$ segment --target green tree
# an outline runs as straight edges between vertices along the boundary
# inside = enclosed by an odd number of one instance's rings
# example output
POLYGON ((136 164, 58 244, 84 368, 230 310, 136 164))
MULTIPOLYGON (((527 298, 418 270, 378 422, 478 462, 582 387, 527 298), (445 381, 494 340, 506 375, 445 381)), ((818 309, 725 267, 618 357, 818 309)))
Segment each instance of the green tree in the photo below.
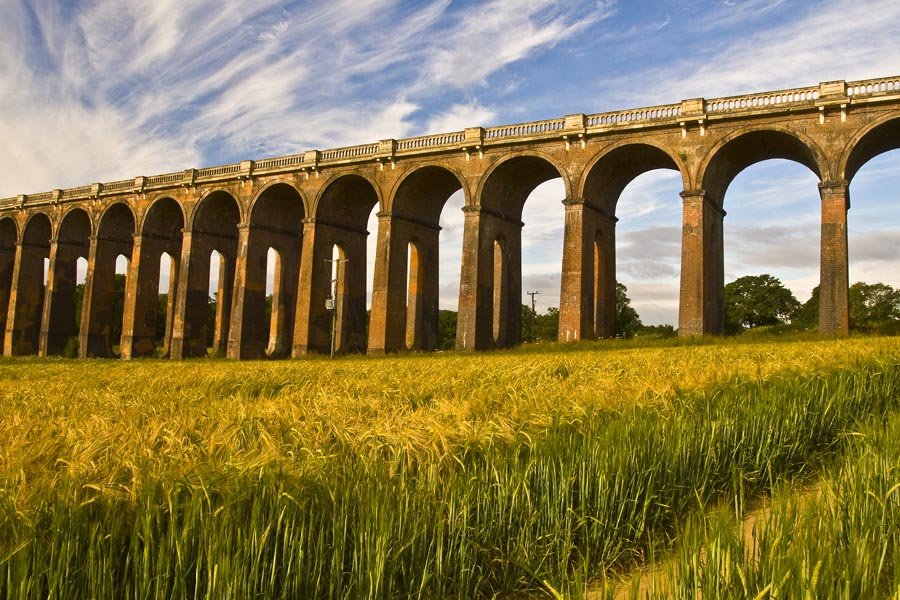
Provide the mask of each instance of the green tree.
POLYGON ((558 339, 559 323, 559 309, 556 307, 548 307, 547 312, 543 314, 536 315, 534 332, 536 341, 555 341, 558 339))
POLYGON ((794 324, 807 329, 814 329, 818 328, 819 320, 819 285, 812 289, 811 297, 803 304, 795 314, 791 321, 794 324))
POLYGON ((855 330, 866 332, 879 331, 889 327, 900 319, 900 290, 896 290, 889 285, 882 283, 869 284, 862 282, 858 282, 849 287, 849 299, 850 327, 855 330))
POLYGON ((725 286, 725 305, 726 333, 738 333, 744 329, 783 323, 791 320, 801 306, 790 291, 776 278, 768 274, 741 277, 725 286))
POLYGON ((632 338, 643 326, 637 311, 631 306, 631 302, 627 295, 627 287, 617 281, 616 286, 616 300, 615 333, 616 337, 627 339, 632 338))
POLYGON ((456 311, 444 310, 439 310, 438 320, 439 330, 439 335, 438 348, 444 350, 450 350, 455 348, 458 313, 456 311))

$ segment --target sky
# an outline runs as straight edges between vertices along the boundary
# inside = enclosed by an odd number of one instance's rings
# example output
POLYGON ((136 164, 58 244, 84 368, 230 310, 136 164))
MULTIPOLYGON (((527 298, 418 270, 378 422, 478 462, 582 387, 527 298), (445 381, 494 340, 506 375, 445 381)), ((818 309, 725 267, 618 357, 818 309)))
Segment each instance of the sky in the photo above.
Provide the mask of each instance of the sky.
MULTIPOLYGON (((0 197, 373 141, 524 121, 815 84, 900 74, 900 3, 895 0, 628 0, 489 0, 485 2, 365 0, 301 1, 265 0, 0 0, 0 161, 0 197)), ((767 272, 781 279, 803 302, 818 281, 820 223, 817 178, 805 167, 785 161, 768 161, 749 167, 737 177, 725 196, 725 279, 767 272)), ((645 323, 677 323, 681 216, 679 175, 656 170, 639 177, 626 188, 617 209, 617 274, 645 323)), ((850 280, 900 284, 900 150, 870 160, 851 183, 850 280)), ((563 225, 562 184, 556 179, 540 186, 527 200, 523 217, 523 292, 539 290, 538 311, 558 305, 563 225)), ((461 196, 450 199, 441 216, 441 307, 456 308, 462 229, 461 196)), ((371 264, 377 227, 373 211, 369 249, 371 264)))

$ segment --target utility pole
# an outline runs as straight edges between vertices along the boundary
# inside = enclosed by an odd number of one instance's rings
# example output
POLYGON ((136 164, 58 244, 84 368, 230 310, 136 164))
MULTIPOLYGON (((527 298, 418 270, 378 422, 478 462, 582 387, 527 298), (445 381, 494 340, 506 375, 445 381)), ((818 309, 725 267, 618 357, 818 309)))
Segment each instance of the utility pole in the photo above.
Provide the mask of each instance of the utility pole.
POLYGON ((333 266, 337 264, 339 270, 341 263, 349 262, 349 259, 325 259, 326 263, 332 266, 332 277, 331 282, 330 297, 326 298, 326 309, 331 312, 330 350, 330 358, 335 358, 336 342, 336 328, 337 308, 336 287, 338 271, 333 266))
POLYGON ((535 342, 535 329, 536 307, 536 295, 540 295, 542 293, 539 289, 535 291, 528 291, 525 293, 531 297, 531 306, 532 310, 531 317, 531 323, 530 332, 531 342, 535 342))

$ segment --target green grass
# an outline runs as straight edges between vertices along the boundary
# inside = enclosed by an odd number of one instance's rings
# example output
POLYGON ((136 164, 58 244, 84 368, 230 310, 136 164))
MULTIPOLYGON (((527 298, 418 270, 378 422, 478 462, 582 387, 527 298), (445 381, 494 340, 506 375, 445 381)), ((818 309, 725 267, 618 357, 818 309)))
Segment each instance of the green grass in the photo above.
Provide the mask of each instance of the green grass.
POLYGON ((858 339, 849 341, 703 345, 534 353, 298 361, 283 363, 2 361, 0 408, 0 597, 121 598, 217 597, 452 598, 582 595, 603 581, 675 548, 688 520, 719 504, 743 506, 791 479, 812 477, 849 446, 862 423, 884 419, 900 406, 900 345, 896 340, 858 339))

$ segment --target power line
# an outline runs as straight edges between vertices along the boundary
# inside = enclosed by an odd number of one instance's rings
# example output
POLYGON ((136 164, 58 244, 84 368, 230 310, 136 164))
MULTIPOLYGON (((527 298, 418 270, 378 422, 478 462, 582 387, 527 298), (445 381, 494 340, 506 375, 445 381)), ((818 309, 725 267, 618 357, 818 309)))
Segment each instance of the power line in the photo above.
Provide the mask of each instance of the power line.
POLYGON ((539 290, 534 291, 528 291, 525 293, 531 297, 531 304, 532 312, 531 314, 530 341, 533 342, 535 341, 535 330, 536 308, 536 296, 543 293, 539 290))

